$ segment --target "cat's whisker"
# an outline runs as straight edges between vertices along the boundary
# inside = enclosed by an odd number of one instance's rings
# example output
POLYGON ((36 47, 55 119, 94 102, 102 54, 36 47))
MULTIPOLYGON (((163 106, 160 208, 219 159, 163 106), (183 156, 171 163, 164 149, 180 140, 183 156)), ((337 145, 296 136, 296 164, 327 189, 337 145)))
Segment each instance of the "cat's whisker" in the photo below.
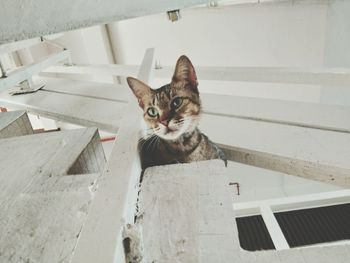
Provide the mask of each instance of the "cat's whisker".
POLYGON ((148 151, 153 148, 151 147, 157 139, 157 136, 155 136, 153 137, 149 140, 149 143, 147 147, 146 151, 148 151))

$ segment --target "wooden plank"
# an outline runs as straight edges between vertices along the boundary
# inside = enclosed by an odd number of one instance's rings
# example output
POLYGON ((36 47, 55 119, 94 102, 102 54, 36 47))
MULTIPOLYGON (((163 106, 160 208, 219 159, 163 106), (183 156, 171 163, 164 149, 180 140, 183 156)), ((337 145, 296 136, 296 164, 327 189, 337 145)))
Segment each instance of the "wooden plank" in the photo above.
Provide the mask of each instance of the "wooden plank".
POLYGON ((7 78, 0 78, 0 91, 13 87, 21 82, 30 78, 35 74, 39 73, 44 69, 70 57, 70 51, 64 49, 64 51, 47 56, 43 58, 38 61, 25 66, 19 68, 7 73, 7 78))
MULTIPOLYGON (((114 133, 116 132, 121 122, 121 119, 125 109, 126 103, 90 97, 78 96, 74 94, 65 94, 43 90, 31 94, 12 96, 5 92, 1 94, 1 101, 3 105, 28 110, 28 112, 57 120, 68 122, 89 127, 94 126, 107 131, 114 133)), ((9 89, 10 92, 13 89, 9 89)))
POLYGON ((270 207, 266 205, 261 205, 260 208, 261 215, 267 228, 272 240, 276 250, 281 250, 288 249, 290 248, 285 237, 270 207))
POLYGON ((45 77, 40 77, 35 79, 37 83, 45 83, 43 90, 53 92, 70 95, 75 95, 84 97, 89 98, 101 99, 123 103, 127 104, 129 98, 131 94, 131 90, 124 85, 116 84, 110 84, 93 82, 74 80, 57 78, 45 77))
MULTIPOLYGON (((91 145, 92 140, 99 139, 96 129, 90 128, 61 132, 30 135, 0 140, 0 210, 0 262, 70 262, 83 225, 86 219, 99 173, 68 175, 71 167, 75 163, 82 151, 91 145)), ((101 158, 99 153, 94 151, 91 156, 87 157, 88 161, 101 164, 104 160, 104 154, 101 158)), ((92 169, 81 168, 85 172, 90 173, 92 169)))
POLYGON ((0 113, 0 138, 7 138, 25 135, 32 134, 34 133, 31 125, 27 115, 25 111, 13 111, 11 112, 6 112, 0 113))
POLYGON ((201 97, 203 105, 203 109, 204 113, 243 119, 263 121, 288 125, 344 132, 350 132, 350 107, 311 103, 284 101, 271 99, 253 98, 207 94, 203 93, 201 97))
POLYGON ((203 115, 200 125, 201 129, 214 141, 220 144, 224 148, 229 159, 247 164, 278 171, 311 179, 347 187, 350 187, 350 134, 346 133, 336 132, 262 122, 210 115, 203 115))
POLYGON ((116 76, 125 76, 125 77, 137 74, 140 68, 140 65, 133 65, 111 64, 99 64, 95 65, 89 64, 73 64, 75 65, 67 66, 57 65, 49 67, 43 71, 43 76, 45 76, 45 73, 72 74, 70 75, 81 74, 97 75, 116 76))
POLYGON ((27 39, 29 40, 20 41, 8 44, 0 45, 0 55, 16 51, 17 50, 21 49, 34 45, 38 44, 41 42, 41 38, 37 37, 39 38, 27 39))
MULTIPOLYGON (((208 134, 211 139, 224 146, 230 159, 245 163, 286 173, 346 186, 349 182, 349 134, 342 132, 333 132, 328 130, 347 131, 349 127, 348 108, 304 103, 291 103, 259 99, 233 98, 209 95, 203 95, 204 111, 212 114, 204 114, 200 125, 204 132, 208 134), (313 126, 313 129, 302 127, 307 125, 313 126), (220 130, 226 130, 226 134, 221 133, 220 130), (254 117, 258 120, 250 120, 254 117), (229 112, 224 115, 225 110, 229 112), (295 107, 295 111, 290 110, 295 107)), ((116 132, 121 122, 121 116, 126 110, 125 98, 129 93, 126 87, 122 88, 116 87, 114 92, 114 85, 96 85, 96 90, 93 83, 86 84, 85 82, 62 80, 55 80, 53 84, 48 84, 49 91, 40 91, 36 94, 30 94, 22 96, 11 97, 3 93, 0 100, 13 106, 28 107, 30 111, 53 118, 88 126, 93 125, 111 132, 116 132), (63 103, 57 104, 58 99, 63 103), (106 100, 110 94, 110 100, 106 100)))
POLYGON ((54 34, 52 35, 48 35, 43 37, 39 37, 11 43, 0 45, 0 55, 16 51, 22 49, 38 44, 47 39, 48 40, 50 40, 63 36, 63 34, 54 34))
MULTIPOLYGON (((298 126, 346 132, 350 132, 350 107, 323 104, 283 101, 271 99, 253 98, 218 95, 202 93, 201 96, 204 113, 245 119, 258 120, 270 122, 298 126)), ((117 102, 127 102, 127 98, 130 94, 129 90, 119 86, 110 84, 101 84, 68 80, 49 78, 44 78, 40 80, 46 84, 45 90, 95 97, 115 100, 117 102)))
MULTIPOLYGON (((139 137, 140 121, 141 116, 140 110, 134 97, 130 97, 130 102, 125 110, 121 123, 123 124, 119 129, 115 143, 106 168, 99 181, 99 189, 94 200, 89 217, 82 231, 80 239, 72 262, 79 262, 90 263, 97 262, 101 263, 120 262, 124 261, 123 241, 122 232, 126 223, 133 223, 136 210, 136 203, 138 191, 138 187, 141 170, 137 152, 137 146, 139 137)), ((148 49, 145 54, 138 77, 147 84, 151 79, 152 71, 154 63, 154 49, 148 49)))
POLYGON ((333 205, 345 204, 350 202, 350 190, 334 190, 336 191, 331 191, 313 194, 301 195, 291 197, 287 197, 261 200, 257 201, 243 202, 234 203, 233 208, 235 211, 237 216, 246 216, 253 212, 254 214, 258 214, 259 208, 262 206, 269 206, 273 212, 281 212, 300 209, 312 208, 333 205))
MULTIPOLYGON (((33 112, 58 119, 61 119, 83 125, 89 124, 115 132, 120 121, 120 116, 103 116, 107 112, 120 113, 124 104, 126 105, 130 93, 129 89, 120 85, 88 82, 53 78, 40 78, 39 82, 46 83, 44 90, 51 93, 43 95, 40 91, 36 94, 31 94, 24 96, 10 97, 6 92, 1 95, 0 100, 13 106, 27 106, 33 112), (70 105, 76 103, 82 103, 81 110, 76 108, 72 111, 70 105), (54 101, 59 99, 63 102, 58 105, 54 101), (100 99, 106 101, 101 103, 100 99), (76 117, 71 119, 69 116, 76 117)), ((344 132, 350 132, 350 107, 310 103, 294 102, 269 99, 263 99, 207 94, 203 93, 201 96, 203 104, 203 112, 209 114, 244 119, 261 121, 296 126, 344 132)))
MULTIPOLYGON (((196 71, 199 80, 239 81, 243 82, 276 83, 308 84, 312 85, 316 84, 329 85, 350 85, 350 69, 346 68, 305 68, 271 67, 217 67, 203 66, 201 67, 196 67, 196 71)), ((158 74, 156 76, 160 78, 167 78, 172 75, 173 67, 163 67, 155 72, 158 74)))
POLYGON ((231 188, 228 183, 228 174, 221 160, 212 160, 197 163, 161 166, 149 168, 145 172, 141 187, 139 202, 139 210, 137 223, 141 225, 144 247, 144 262, 230 262, 239 252, 239 247, 237 231, 233 220, 234 216, 231 207, 231 188))
MULTIPOLYGON (((199 66, 195 68, 199 80, 235 81, 246 82, 273 83, 309 84, 310 85, 339 85, 341 86, 350 84, 350 69, 346 68, 299 68, 277 67, 221 67, 199 66)), ((139 66, 133 65, 78 65, 70 67, 58 66, 47 69, 47 72, 56 73, 81 74, 100 74, 107 75, 126 76, 137 71, 139 66)), ((173 74, 174 66, 163 66, 155 70, 155 77, 167 79, 173 74)))

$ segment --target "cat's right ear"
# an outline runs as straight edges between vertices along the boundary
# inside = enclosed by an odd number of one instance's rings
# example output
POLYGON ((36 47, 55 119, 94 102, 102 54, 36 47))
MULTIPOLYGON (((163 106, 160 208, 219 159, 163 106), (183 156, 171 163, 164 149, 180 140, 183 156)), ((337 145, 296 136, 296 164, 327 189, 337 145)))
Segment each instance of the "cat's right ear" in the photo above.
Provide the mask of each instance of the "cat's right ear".
POLYGON ((151 90, 151 88, 147 85, 141 81, 135 78, 131 77, 127 77, 127 81, 129 86, 133 92, 138 101, 140 107, 143 108, 144 106, 144 105, 143 101, 148 94, 150 94, 151 90))

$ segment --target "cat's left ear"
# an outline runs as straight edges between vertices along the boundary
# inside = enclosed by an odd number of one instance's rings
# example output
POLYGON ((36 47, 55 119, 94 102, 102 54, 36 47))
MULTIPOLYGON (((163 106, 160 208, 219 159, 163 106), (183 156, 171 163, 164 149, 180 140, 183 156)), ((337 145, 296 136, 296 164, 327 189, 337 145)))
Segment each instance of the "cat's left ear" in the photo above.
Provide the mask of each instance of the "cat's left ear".
POLYGON ((196 73, 194 68, 191 62, 187 56, 183 55, 177 60, 175 71, 172 80, 174 83, 183 81, 187 82, 190 86, 192 90, 198 93, 198 83, 196 73))
POLYGON ((139 80, 135 78, 129 77, 127 77, 127 81, 129 86, 133 92, 135 96, 138 100, 139 105, 142 109, 144 105, 143 102, 143 101, 147 95, 151 93, 151 88, 146 84, 139 80))

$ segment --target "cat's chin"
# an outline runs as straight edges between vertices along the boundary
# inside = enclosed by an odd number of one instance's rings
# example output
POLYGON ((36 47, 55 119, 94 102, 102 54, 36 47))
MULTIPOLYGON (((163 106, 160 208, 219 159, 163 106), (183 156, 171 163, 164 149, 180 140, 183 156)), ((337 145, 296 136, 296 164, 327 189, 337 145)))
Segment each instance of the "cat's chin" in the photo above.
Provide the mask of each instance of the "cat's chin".
POLYGON ((157 135, 160 137, 165 140, 169 140, 174 141, 172 140, 176 140, 183 134, 178 130, 168 130, 167 132, 161 135, 157 135))

